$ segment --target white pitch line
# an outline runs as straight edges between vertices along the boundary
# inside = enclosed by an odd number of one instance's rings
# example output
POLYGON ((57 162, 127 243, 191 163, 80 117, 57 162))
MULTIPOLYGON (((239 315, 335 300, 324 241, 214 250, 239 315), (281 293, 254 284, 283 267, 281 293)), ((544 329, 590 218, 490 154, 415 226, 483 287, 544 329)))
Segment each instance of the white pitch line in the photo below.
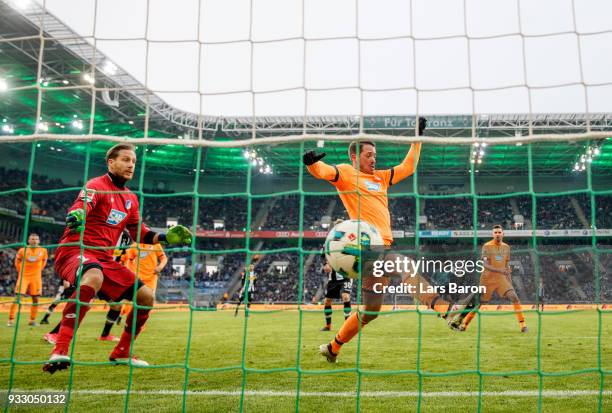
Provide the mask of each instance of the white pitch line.
MULTIPOLYGON (((422 392, 421 397, 428 398, 476 397, 480 394, 485 397, 538 397, 540 393, 536 390, 513 390, 496 392, 486 391, 480 393, 476 391, 464 392, 447 391, 443 392, 422 392)), ((600 391, 594 390, 542 390, 542 396, 549 398, 565 398, 587 396, 598 396, 600 391)), ((419 396, 419 392, 411 391, 365 391, 360 393, 360 397, 375 398, 401 398, 406 397, 415 398, 419 396)), ((252 390, 245 390, 245 396, 264 397, 296 397, 296 391, 252 390)), ((241 396, 241 390, 204 390, 198 391, 190 390, 186 392, 187 396, 241 396)), ((356 392, 300 392, 300 397, 335 397, 352 398, 356 397, 356 392)), ((94 389, 90 390, 73 390, 71 394, 82 395, 126 395, 126 390, 94 389)), ((148 395, 152 396, 159 395, 181 396, 185 393, 180 390, 135 390, 130 392, 130 395, 148 395)), ((50 392, 62 392, 66 390, 50 389, 27 390, 23 389, 13 389, 12 392, 39 394, 50 392)), ((602 395, 607 396, 612 395, 612 391, 606 390, 602 395)), ((0 394, 6 393, 6 390, 0 390, 0 394)))

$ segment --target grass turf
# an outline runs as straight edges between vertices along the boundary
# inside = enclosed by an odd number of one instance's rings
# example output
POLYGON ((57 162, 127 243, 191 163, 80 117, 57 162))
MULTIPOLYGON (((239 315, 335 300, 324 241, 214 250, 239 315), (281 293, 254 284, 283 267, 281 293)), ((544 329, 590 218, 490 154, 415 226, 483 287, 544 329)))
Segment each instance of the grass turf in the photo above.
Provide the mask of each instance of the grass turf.
MULTIPOLYGON (((433 315, 402 312, 382 315, 362 332, 359 345, 357 339, 344 346, 337 365, 328 364, 318 353, 318 345, 332 339, 334 332, 320 332, 324 313, 288 311, 253 313, 245 321, 244 312, 234 319, 233 312, 189 312, 155 311, 151 316, 145 330, 136 343, 134 352, 152 364, 152 368, 133 368, 129 399, 124 393, 129 383, 130 367, 95 363, 106 362, 114 343, 95 341, 103 325, 105 313, 90 312, 79 330, 75 356, 78 363, 73 370, 70 411, 122 411, 127 402, 128 410, 156 412, 195 411, 236 411, 240 408, 242 386, 247 392, 242 400, 245 411, 285 412, 297 409, 296 390, 300 391, 299 406, 300 411, 388 411, 476 411, 479 405, 484 412, 538 411, 537 392, 541 384, 544 394, 540 404, 543 412, 592 412, 598 409, 601 375, 598 369, 598 356, 604 371, 612 371, 612 313, 591 311, 542 314, 540 324, 537 313, 526 313, 530 332, 522 335, 513 313, 489 313, 474 320, 466 333, 451 332, 444 322, 433 315), (601 319, 601 348, 598 354, 598 327, 601 319), (538 376, 538 364, 546 374, 538 376), (355 394, 357 389, 364 394, 358 399, 355 394), (498 392, 518 391, 515 395, 498 392), (542 338, 538 346, 538 327, 542 338)), ((21 318, 15 349, 12 388, 23 390, 50 389, 66 390, 69 386, 70 373, 66 370, 49 376, 40 369, 52 348, 40 338, 48 327, 28 327, 25 311, 21 318)), ((9 388, 13 329, 2 325, 0 337, 0 390, 9 388)), ((612 398, 609 376, 604 373, 602 411, 612 411, 612 398)), ((333 314, 334 331, 340 326, 342 314, 339 310, 333 314)), ((40 411, 35 408, 20 407, 18 411, 40 411)), ((46 406, 48 413, 64 409, 46 406)), ((55 313, 52 323, 60 318, 55 313)), ((114 327, 117 336, 121 328, 114 327)))

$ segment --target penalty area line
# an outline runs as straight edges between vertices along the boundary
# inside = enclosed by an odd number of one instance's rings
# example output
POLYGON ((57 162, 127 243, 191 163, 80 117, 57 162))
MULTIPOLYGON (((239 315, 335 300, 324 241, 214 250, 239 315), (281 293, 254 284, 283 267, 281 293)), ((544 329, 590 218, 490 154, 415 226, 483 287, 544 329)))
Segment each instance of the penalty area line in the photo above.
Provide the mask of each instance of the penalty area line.
MULTIPOLYGON (((432 398, 477 397, 480 393, 484 397, 539 397, 540 393, 538 390, 512 390, 508 391, 485 391, 481 393, 477 391, 466 391, 422 392, 421 397, 432 398)), ((185 392, 181 390, 136 390, 130 391, 130 395, 171 396, 181 396, 185 393, 189 396, 202 396, 206 397, 223 396, 238 396, 242 394, 241 390, 190 390, 185 392)), ((600 392, 596 390, 543 390, 541 393, 543 397, 552 398, 561 398, 595 396, 599 396, 600 392)), ((419 397, 419 392, 413 391, 365 391, 360 393, 360 397, 375 398, 390 398, 419 397)), ((296 391, 254 390, 245 390, 245 396, 262 397, 296 397, 296 391)), ((72 390, 71 394, 80 395, 125 395, 127 390, 97 389, 72 390)), ((354 392, 300 392, 300 397, 338 397, 353 398, 358 395, 354 392)), ((29 393, 62 392, 65 390, 55 389, 40 389, 36 390, 12 389, 12 393, 29 393)), ((612 391, 606 390, 601 393, 605 396, 612 395, 612 391)), ((0 394, 6 394, 7 390, 0 390, 0 394)))

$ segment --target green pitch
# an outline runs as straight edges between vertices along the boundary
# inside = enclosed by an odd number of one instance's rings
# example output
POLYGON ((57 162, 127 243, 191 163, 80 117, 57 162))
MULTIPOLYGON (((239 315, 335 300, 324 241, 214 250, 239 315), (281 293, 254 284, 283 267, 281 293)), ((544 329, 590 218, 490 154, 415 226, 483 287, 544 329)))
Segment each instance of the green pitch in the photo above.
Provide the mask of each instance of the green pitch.
MULTIPOLYGON (((546 313, 541 316, 540 341, 538 337, 538 314, 530 311, 526 314, 530 333, 521 334, 514 314, 490 313, 472 323, 468 332, 455 334, 441 320, 430 314, 420 316, 410 311, 382 315, 362 332, 357 364, 357 340, 345 345, 337 365, 329 365, 317 352, 318 346, 332 338, 334 333, 318 332, 323 323, 323 312, 302 312, 300 330, 300 314, 296 311, 252 313, 246 321, 246 350, 243 355, 244 312, 234 319, 233 312, 193 312, 191 343, 187 352, 190 317, 189 312, 155 311, 133 351, 155 367, 134 370, 127 407, 132 411, 162 412, 191 411, 237 411, 242 404, 245 411, 280 412, 299 411, 355 411, 358 403, 361 411, 416 411, 418 407, 424 412, 475 411, 480 407, 482 412, 512 411, 529 412, 538 411, 538 388, 542 386, 541 410, 547 412, 592 412, 598 409, 600 386, 604 377, 601 411, 612 411, 612 389, 610 375, 612 368, 612 312, 546 313), (361 394, 359 401, 355 394, 358 387, 361 394), (419 344, 419 327, 423 333, 419 344), (598 337, 602 348, 598 353, 598 337), (299 404, 295 395, 299 388, 299 404), (544 374, 539 377, 538 366, 544 374)), ((130 371, 129 367, 94 364, 106 361, 114 344, 95 340, 103 326, 104 312, 88 313, 78 336, 75 359, 86 364, 75 366, 69 411, 124 411, 130 371)), ((22 324, 17 337, 13 388, 23 390, 68 389, 69 373, 43 374, 41 367, 52 347, 41 339, 48 326, 33 328, 22 324)), ((14 330, 2 325, 0 337, 0 389, 6 390, 9 384, 11 342, 14 330)), ((341 310, 333 315, 334 329, 338 328, 342 319, 341 310)), ((38 411, 21 407, 17 411, 38 411)), ((52 322, 59 320, 59 314, 54 314, 52 322)), ((121 328, 115 327, 113 333, 118 335, 121 328)), ((44 408, 50 412, 64 409, 44 408)))

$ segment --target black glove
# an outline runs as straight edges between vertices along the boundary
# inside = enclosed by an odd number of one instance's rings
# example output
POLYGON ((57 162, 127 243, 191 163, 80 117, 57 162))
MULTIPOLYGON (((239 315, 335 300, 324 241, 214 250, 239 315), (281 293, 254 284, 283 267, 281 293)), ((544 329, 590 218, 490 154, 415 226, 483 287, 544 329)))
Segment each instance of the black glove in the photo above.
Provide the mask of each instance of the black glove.
POLYGON ((309 151, 303 154, 303 163, 307 166, 309 166, 317 162, 326 156, 326 153, 316 154, 315 151, 309 151))
POLYGON ((421 136, 423 135, 428 123, 427 119, 423 117, 419 117, 418 122, 418 129, 417 131, 419 136, 421 136))

